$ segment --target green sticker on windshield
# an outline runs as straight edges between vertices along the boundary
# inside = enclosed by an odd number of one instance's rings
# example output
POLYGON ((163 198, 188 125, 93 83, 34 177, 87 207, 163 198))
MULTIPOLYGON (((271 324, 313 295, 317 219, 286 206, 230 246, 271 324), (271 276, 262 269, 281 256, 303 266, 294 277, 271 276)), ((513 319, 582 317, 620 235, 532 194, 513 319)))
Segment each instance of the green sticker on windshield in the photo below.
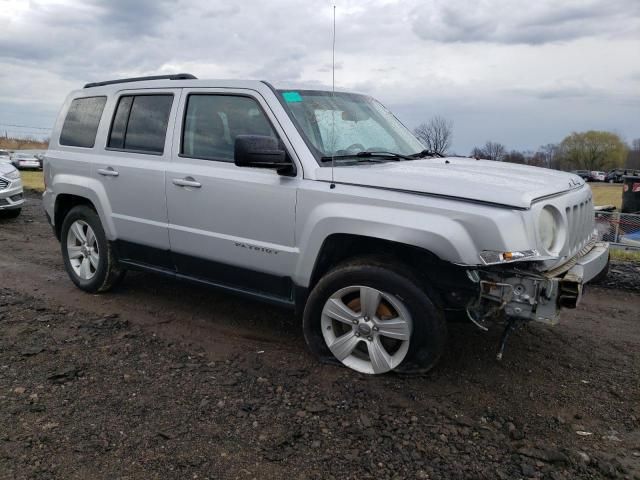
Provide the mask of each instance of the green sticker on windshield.
POLYGON ((294 91, 291 91, 287 92, 283 92, 282 95, 285 101, 285 102, 289 103, 302 102, 302 98, 298 92, 294 91))

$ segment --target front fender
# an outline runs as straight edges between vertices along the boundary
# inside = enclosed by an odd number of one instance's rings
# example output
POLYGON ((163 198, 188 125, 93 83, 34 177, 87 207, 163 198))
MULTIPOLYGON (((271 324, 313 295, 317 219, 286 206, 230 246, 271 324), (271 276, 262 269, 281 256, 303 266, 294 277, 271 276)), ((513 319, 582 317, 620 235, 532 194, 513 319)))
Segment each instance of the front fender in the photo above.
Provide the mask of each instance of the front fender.
POLYGON ((420 248, 429 251, 445 262, 462 265, 480 265, 479 252, 486 249, 525 249, 530 247, 530 239, 525 215, 519 211, 442 199, 429 198, 397 192, 385 192, 382 199, 379 192, 374 192, 376 197, 365 197, 361 193, 371 193, 370 189, 355 187, 342 187, 340 192, 328 194, 317 188, 300 192, 296 217, 296 236, 301 253, 294 279, 297 285, 308 286, 316 260, 326 238, 334 234, 349 234, 385 240, 420 248))

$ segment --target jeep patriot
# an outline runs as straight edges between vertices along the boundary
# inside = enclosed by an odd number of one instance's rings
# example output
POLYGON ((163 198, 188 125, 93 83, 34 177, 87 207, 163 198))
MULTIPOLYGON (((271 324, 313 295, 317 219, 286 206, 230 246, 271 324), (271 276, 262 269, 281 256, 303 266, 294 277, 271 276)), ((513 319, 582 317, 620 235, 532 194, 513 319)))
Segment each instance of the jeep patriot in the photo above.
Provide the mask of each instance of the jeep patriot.
POLYGON ((300 313, 307 345, 321 360, 342 364, 361 373, 423 372, 435 365, 445 349, 448 321, 462 318, 482 329, 506 324, 499 357, 510 329, 528 320, 556 324, 561 308, 574 308, 580 299, 583 285, 607 270, 608 244, 596 242, 591 188, 577 175, 553 170, 470 158, 446 157, 430 152, 377 100, 361 94, 310 90, 282 90, 262 81, 199 80, 188 73, 92 83, 68 95, 55 124, 44 166, 46 188, 43 198, 47 216, 60 243, 66 271, 77 287, 88 292, 105 292, 115 286, 128 269, 139 269, 195 282, 291 308, 300 313))

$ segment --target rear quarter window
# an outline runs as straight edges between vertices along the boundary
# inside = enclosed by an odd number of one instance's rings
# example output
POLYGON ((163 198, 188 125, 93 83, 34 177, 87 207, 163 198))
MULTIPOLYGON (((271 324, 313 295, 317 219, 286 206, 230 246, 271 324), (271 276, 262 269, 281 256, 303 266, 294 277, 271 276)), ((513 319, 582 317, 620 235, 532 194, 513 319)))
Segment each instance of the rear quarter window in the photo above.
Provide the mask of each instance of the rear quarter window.
POLYGON ((89 148, 94 146, 98 127, 104 108, 107 99, 104 95, 97 97, 93 97, 77 98, 72 101, 64 121, 60 136, 59 143, 62 145, 89 148))

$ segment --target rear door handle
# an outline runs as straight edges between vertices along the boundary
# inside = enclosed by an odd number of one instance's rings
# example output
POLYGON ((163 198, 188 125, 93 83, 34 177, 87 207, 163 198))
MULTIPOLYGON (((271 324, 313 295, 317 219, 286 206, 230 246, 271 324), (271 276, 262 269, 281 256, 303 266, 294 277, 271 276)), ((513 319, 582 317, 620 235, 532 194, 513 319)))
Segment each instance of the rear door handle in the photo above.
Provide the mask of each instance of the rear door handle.
POLYGON ((100 175, 107 176, 113 176, 115 177, 119 175, 119 173, 111 167, 107 167, 105 168, 101 168, 97 169, 97 171, 100 175))
POLYGON ((180 179, 176 178, 172 179, 173 184, 179 186, 186 187, 199 188, 202 186, 200 182, 198 182, 192 177, 187 177, 180 179))

